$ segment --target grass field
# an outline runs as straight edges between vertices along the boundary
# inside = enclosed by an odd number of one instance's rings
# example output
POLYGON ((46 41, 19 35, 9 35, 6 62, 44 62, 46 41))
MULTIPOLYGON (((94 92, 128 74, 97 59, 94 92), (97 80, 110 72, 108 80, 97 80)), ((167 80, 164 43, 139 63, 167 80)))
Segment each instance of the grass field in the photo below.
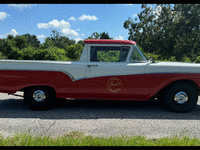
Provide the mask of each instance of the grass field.
POLYGON ((84 135, 84 133, 78 132, 72 132, 59 137, 45 136, 32 136, 31 134, 19 133, 15 135, 12 137, 6 137, 0 136, 0 146, 199 146, 200 144, 200 140, 196 138, 191 138, 187 136, 178 137, 177 135, 176 135, 171 138, 168 137, 156 139, 147 139, 146 137, 142 136, 127 136, 125 135, 113 137, 107 137, 103 138, 97 137, 93 137, 89 135, 84 135))

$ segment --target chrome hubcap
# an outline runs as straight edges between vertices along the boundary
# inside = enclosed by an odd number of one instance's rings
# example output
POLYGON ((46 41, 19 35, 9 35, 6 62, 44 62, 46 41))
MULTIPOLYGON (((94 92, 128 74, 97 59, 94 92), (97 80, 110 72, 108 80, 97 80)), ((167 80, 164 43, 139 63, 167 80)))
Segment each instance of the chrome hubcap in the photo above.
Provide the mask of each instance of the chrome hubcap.
POLYGON ((33 97, 35 101, 39 102, 43 102, 45 100, 46 96, 44 92, 40 90, 36 90, 33 94, 33 97))
POLYGON ((188 96, 185 92, 181 91, 177 93, 176 93, 174 97, 174 101, 178 104, 183 104, 187 102, 188 100, 188 96))

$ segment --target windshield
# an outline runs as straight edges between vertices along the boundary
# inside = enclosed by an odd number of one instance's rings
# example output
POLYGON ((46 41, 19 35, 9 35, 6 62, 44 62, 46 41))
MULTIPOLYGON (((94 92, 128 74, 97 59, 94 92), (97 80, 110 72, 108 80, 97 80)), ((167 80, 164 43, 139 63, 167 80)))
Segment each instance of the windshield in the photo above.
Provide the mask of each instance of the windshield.
POLYGON ((142 53, 139 48, 135 45, 133 47, 133 52, 130 58, 130 62, 147 62, 147 59, 146 58, 142 53))

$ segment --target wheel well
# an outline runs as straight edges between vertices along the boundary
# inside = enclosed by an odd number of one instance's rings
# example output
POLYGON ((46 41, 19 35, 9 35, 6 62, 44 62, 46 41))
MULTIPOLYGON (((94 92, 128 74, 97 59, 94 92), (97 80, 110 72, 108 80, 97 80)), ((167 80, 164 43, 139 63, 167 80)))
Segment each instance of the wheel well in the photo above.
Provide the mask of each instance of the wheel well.
POLYGON ((42 86, 38 85, 36 86, 32 86, 26 87, 22 89, 18 90, 20 91, 24 91, 23 92, 33 87, 47 87, 51 89, 52 89, 52 90, 56 96, 56 92, 54 88, 50 86, 46 86, 40 85, 42 86))
POLYGON ((195 84, 197 83, 191 80, 178 80, 176 81, 175 81, 169 84, 162 89, 153 96, 154 97, 158 97, 162 96, 164 91, 169 87, 173 85, 181 82, 181 83, 185 82, 183 83, 187 83, 191 85, 195 88, 197 92, 199 91, 199 87, 198 84, 195 84))

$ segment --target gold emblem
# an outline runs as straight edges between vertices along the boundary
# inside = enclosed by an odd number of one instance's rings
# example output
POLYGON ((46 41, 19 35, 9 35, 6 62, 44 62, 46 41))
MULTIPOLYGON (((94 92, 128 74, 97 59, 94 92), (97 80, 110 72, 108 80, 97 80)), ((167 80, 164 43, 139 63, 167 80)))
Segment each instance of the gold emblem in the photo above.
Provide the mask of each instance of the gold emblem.
POLYGON ((107 83, 107 87, 109 91, 113 93, 118 93, 116 92, 121 91, 122 87, 122 81, 118 78, 114 77, 110 79, 109 79, 107 83))

